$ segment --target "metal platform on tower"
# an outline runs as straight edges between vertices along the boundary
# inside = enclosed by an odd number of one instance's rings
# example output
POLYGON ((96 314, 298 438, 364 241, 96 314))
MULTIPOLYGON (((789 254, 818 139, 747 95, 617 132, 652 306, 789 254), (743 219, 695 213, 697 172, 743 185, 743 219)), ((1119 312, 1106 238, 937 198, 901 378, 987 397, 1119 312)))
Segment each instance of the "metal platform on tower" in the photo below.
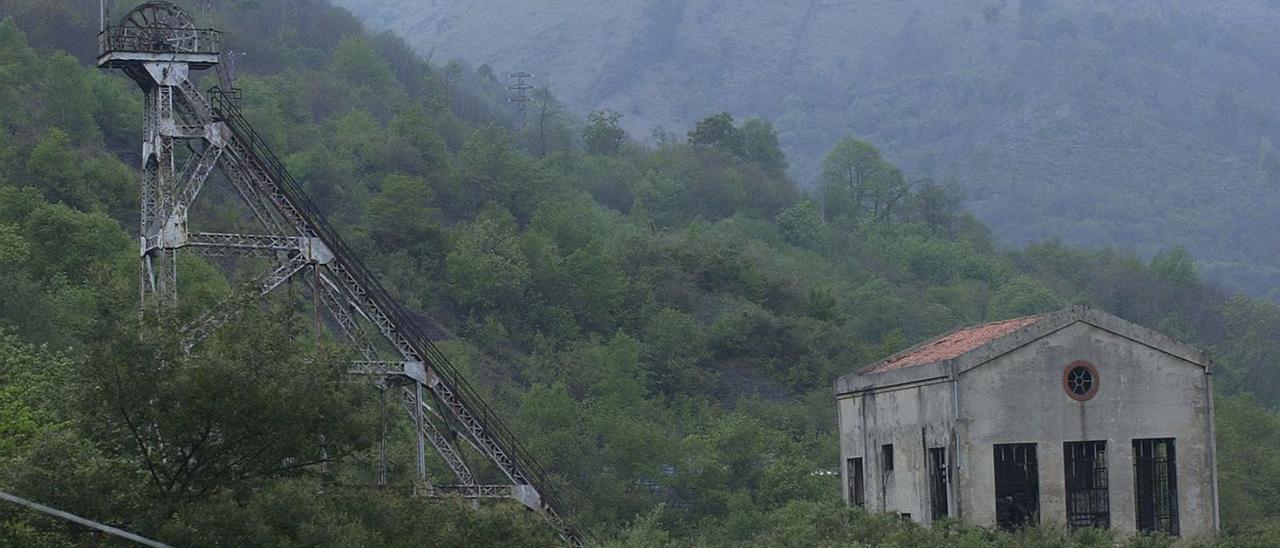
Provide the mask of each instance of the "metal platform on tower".
POLYGON ((217 30, 196 27, 193 20, 177 7, 166 2, 149 2, 130 11, 118 25, 104 26, 99 34, 99 47, 98 66, 108 68, 124 68, 137 62, 172 62, 181 63, 197 70, 204 70, 218 63, 221 46, 221 35, 217 30))
MULTIPOLYGON (((352 375, 369 380, 381 393, 398 395, 417 432, 417 492, 427 496, 460 496, 473 499, 512 498, 546 517, 570 545, 582 545, 585 537, 539 465, 495 413, 345 243, 241 113, 234 93, 214 88, 204 93, 192 82, 191 73, 220 63, 221 35, 215 30, 198 28, 186 13, 169 2, 147 2, 130 11, 115 26, 102 25, 98 66, 123 70, 144 92, 140 233, 141 306, 145 314, 171 315, 178 300, 177 257, 179 252, 218 257, 260 257, 274 262, 256 278, 252 293, 231 298, 180 329, 188 348, 194 347, 260 296, 296 277, 307 278, 316 303, 322 303, 334 329, 351 341, 363 358, 348 367, 352 375), (196 232, 189 229, 190 210, 213 172, 219 170, 263 233, 196 232), (481 484, 457 444, 459 439, 499 470, 506 483, 481 484), (434 485, 427 476, 426 453, 429 444, 456 478, 456 484, 434 485)), ((380 449, 380 482, 386 479, 385 442, 380 449)))

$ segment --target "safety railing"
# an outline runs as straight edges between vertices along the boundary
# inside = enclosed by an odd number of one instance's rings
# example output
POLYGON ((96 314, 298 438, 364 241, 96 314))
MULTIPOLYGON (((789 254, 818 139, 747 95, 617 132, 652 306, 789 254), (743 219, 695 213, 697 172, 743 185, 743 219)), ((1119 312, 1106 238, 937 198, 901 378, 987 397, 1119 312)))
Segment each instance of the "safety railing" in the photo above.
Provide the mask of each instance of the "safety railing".
POLYGON ((241 88, 226 89, 220 86, 214 86, 207 91, 207 93, 214 103, 223 102, 233 105, 240 105, 242 101, 243 95, 241 88))
POLYGON ((99 33, 99 56, 119 52, 169 54, 219 54, 221 47, 221 32, 211 29, 203 29, 172 27, 163 27, 111 26, 99 33))

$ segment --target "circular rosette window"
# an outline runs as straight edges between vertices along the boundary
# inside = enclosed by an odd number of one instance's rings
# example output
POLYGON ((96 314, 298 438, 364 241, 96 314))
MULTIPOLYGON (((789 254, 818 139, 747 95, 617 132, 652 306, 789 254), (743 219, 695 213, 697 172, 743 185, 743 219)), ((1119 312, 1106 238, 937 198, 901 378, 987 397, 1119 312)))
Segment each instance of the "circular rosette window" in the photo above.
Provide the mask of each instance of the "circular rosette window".
POLYGON ((1068 396, 1078 401, 1085 401, 1091 399, 1097 392, 1100 382, 1100 377, 1096 366, 1086 361, 1074 361, 1065 368, 1063 374, 1063 387, 1068 396))

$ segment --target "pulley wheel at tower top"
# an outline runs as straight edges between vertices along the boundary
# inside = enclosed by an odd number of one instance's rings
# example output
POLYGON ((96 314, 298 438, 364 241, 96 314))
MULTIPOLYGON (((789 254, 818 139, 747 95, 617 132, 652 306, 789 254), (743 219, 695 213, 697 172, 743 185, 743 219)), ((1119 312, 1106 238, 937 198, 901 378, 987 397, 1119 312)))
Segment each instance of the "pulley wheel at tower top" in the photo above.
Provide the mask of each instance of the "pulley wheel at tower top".
POLYGON ((180 8, 168 2, 147 2, 128 12, 122 19, 120 25, 130 35, 136 36, 137 43, 144 51, 159 52, 193 52, 197 50, 199 35, 192 18, 180 8))

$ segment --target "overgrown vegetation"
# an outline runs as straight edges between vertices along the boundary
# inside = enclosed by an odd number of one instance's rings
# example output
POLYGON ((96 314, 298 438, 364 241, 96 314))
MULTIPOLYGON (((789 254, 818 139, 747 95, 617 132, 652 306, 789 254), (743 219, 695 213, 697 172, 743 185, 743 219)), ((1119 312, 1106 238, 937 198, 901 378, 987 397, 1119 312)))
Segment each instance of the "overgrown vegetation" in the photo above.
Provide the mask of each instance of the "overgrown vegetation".
POLYGON ((1003 241, 1017 245, 1058 236, 1071 245, 1123 247, 1146 259, 1167 246, 1184 245, 1194 253, 1206 278, 1271 299, 1280 274, 1274 251, 1280 190, 1280 110, 1272 98, 1280 43, 1272 29, 1280 24, 1280 4, 1267 0, 1208 0, 1175 4, 1096 2, 1085 0, 990 0, 942 3, 924 0, 861 4, 784 1, 747 9, 722 10, 715 2, 597 0, 586 10, 575 4, 522 3, 477 10, 466 4, 428 4, 415 0, 336 0, 379 29, 392 29, 420 52, 494 62, 496 71, 527 70, 546 76, 575 109, 607 104, 625 113, 624 126, 644 138, 657 126, 677 133, 711 111, 763 117, 774 123, 797 180, 806 186, 821 178, 823 155, 849 132, 877 145, 913 182, 924 177, 953 182, 967 193, 969 209, 1003 241))
MULTIPOLYGON (((845 205, 823 212, 782 173, 786 164, 767 122, 716 115, 650 149, 625 139, 612 112, 574 121, 544 93, 545 113, 520 125, 507 113, 503 88, 487 68, 427 65, 394 38, 366 35, 350 16, 319 1, 291 0, 267 9, 253 2, 225 3, 219 13, 231 49, 253 52, 241 61, 244 111, 339 229, 402 302, 425 315, 456 365, 478 385, 550 472, 576 512, 604 541, 620 545, 949 545, 1110 544, 1106 533, 1038 529, 1011 534, 950 525, 929 529, 842 508, 832 470, 838 462, 831 379, 956 325, 1088 303, 1198 345, 1217 354, 1223 515, 1231 544, 1275 543, 1280 487, 1280 455, 1268 441, 1280 435, 1280 376, 1272 358, 1280 349, 1280 307, 1217 290, 1201 282, 1187 252, 1172 248, 1147 263, 1126 252, 1078 250, 1053 241, 1002 251, 944 183, 908 187, 869 143, 847 138, 829 152, 822 194, 845 205)), ((515 507, 426 502, 409 496, 411 446, 403 424, 394 438, 390 488, 372 489, 373 436, 381 407, 373 392, 341 380, 342 348, 293 311, 306 299, 286 288, 270 306, 241 318, 188 357, 171 341, 137 332, 134 173, 140 97, 124 79, 97 73, 58 49, 83 54, 94 32, 69 4, 0 0, 0 13, 16 15, 0 25, 0 105, 0 151, 0 488, 180 545, 554 545, 554 533, 515 507)), ((105 542, 80 528, 0 506, 0 539, 16 544, 77 546, 105 542)), ((179 263, 185 314, 218 300, 236 280, 200 259, 179 263)), ((238 228, 228 196, 212 193, 196 216, 213 227, 238 228)))

